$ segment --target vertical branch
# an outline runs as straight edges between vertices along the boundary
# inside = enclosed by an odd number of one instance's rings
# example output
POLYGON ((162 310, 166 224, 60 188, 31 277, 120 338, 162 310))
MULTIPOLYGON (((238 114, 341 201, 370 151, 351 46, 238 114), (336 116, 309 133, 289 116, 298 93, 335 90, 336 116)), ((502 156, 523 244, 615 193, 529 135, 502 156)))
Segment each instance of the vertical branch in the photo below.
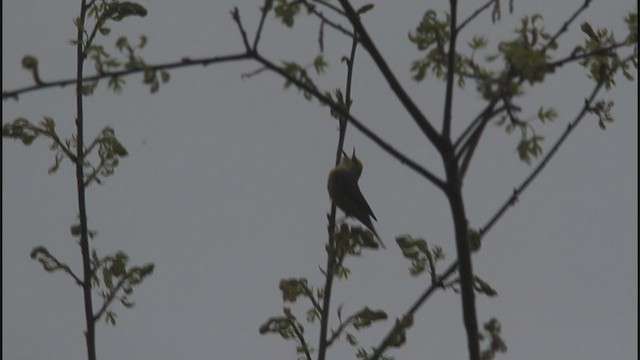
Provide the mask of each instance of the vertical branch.
POLYGON ((447 197, 449 201, 453 218, 458 260, 458 270, 460 277, 460 287, 461 291, 463 320, 467 335, 467 340, 469 352, 469 359, 474 360, 480 360, 477 314, 475 305, 474 280, 470 249, 467 232, 468 228, 461 188, 461 180, 456 160, 452 150, 450 153, 445 155, 446 169, 448 181, 447 197))
POLYGON ((83 288, 86 328, 85 332, 88 358, 88 360, 96 360, 95 337, 95 321, 93 316, 92 295, 91 270, 86 207, 84 175, 84 171, 83 167, 84 161, 83 120, 83 67, 85 56, 84 52, 83 39, 85 31, 85 22, 87 7, 86 0, 81 0, 81 11, 77 23, 77 63, 76 86, 76 105, 77 109, 76 126, 76 137, 77 141, 76 146, 76 183, 78 195, 78 203, 80 227, 81 227, 80 242, 83 266, 83 288))
POLYGON ((452 109, 453 93, 455 70, 455 49, 458 31, 457 28, 457 0, 450 0, 450 34, 447 64, 447 73, 446 90, 444 111, 442 135, 444 139, 450 139, 450 131, 452 116, 452 109))
POLYGON ((466 329, 469 354, 471 360, 480 360, 477 314, 475 305, 474 280, 470 249, 468 239, 468 225, 466 217, 462 192, 462 174, 457 161, 454 147, 451 143, 450 134, 452 115, 453 92, 455 71, 455 47, 457 35, 457 0, 450 0, 450 34, 448 55, 446 92, 442 136, 446 145, 441 153, 447 176, 447 187, 446 194, 449 201, 453 219, 457 254, 459 261, 458 268, 460 279, 463 321, 466 329))
MULTIPOLYGON (((321 324, 318 356, 318 360, 324 360, 326 356, 326 352, 328 345, 328 324, 332 287, 336 265, 335 246, 333 235, 335 231, 335 222, 337 209, 335 203, 332 203, 329 219, 328 231, 329 235, 329 244, 327 252, 328 258, 323 302, 321 316, 321 324)), ((349 112, 351 101, 351 88, 353 65, 356 50, 358 43, 357 37, 354 36, 350 56, 347 60, 347 80, 345 96, 346 111, 349 112)), ((347 119, 342 115, 339 120, 340 127, 339 138, 336 154, 335 164, 338 165, 341 161, 347 125, 347 119)))

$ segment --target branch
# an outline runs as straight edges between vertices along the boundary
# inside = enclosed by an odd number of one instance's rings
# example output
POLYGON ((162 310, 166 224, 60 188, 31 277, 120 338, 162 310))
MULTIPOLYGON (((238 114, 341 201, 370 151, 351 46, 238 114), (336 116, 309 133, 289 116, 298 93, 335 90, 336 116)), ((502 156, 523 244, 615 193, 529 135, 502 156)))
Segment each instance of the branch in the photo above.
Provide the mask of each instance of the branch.
MULTIPOLYGON (((146 67, 146 69, 150 69, 155 71, 160 70, 179 68, 198 65, 206 66, 211 64, 252 59, 251 55, 247 53, 241 53, 239 54, 234 54, 195 59, 185 58, 181 59, 181 61, 155 65, 146 67)), ((64 87, 68 85, 75 84, 77 80, 76 78, 71 78, 67 79, 59 80, 48 82, 44 82, 26 87, 8 91, 3 91, 2 98, 4 100, 11 98, 17 99, 21 94, 53 87, 64 87)), ((107 78, 124 76, 145 71, 145 68, 136 68, 110 72, 105 72, 91 76, 81 78, 82 83, 90 82, 107 78)))
POLYGON ((43 246, 40 246, 33 249, 30 255, 31 258, 40 262, 42 265, 45 271, 50 272, 62 270, 71 276, 79 286, 84 286, 84 282, 73 272, 67 264, 62 263, 43 246))
POLYGON ((488 106, 480 115, 481 122, 469 139, 462 147, 456 157, 457 162, 464 153, 464 158, 460 166, 460 178, 464 180, 470 161, 474 154, 482 134, 488 123, 495 115, 505 110, 505 106, 495 110, 493 109, 498 100, 493 100, 488 106))
POLYGON ((76 61, 77 66, 75 79, 76 115, 75 123, 76 127, 76 138, 77 142, 76 151, 76 184, 80 229, 80 243, 83 267, 83 293, 85 320, 86 326, 85 338, 87 349, 88 360, 96 360, 95 337, 95 320, 93 317, 92 286, 90 277, 92 272, 91 266, 90 249, 88 230, 83 167, 84 163, 82 160, 84 156, 84 133, 83 98, 82 86, 83 82, 83 69, 85 57, 85 51, 82 42, 87 9, 86 0, 82 0, 78 22, 76 52, 76 61))
POLYGON ((453 82, 455 74, 455 48, 457 37, 456 22, 457 24, 457 0, 450 0, 450 33, 448 54, 447 61, 447 74, 445 94, 445 100, 443 120, 442 136, 449 141, 450 137, 450 132, 452 117, 452 108, 454 83, 453 82))
POLYGON ((355 31, 364 47, 369 53, 394 93, 412 117, 420 129, 424 132, 427 137, 436 147, 440 152, 443 147, 443 140, 425 116, 411 99, 395 77, 376 47, 361 23, 359 17, 347 0, 339 0, 348 18, 354 27, 355 31))
MULTIPOLYGON (((266 16, 271 9, 273 4, 273 0, 265 0, 263 7, 261 9, 261 16, 258 28, 255 35, 253 46, 253 51, 257 51, 258 42, 260 38, 266 16)), ((248 46, 248 42, 246 40, 246 36, 247 35, 243 34, 243 38, 245 39, 245 46, 248 46)), ((237 14, 238 10, 239 9, 235 8, 234 10, 237 14)))
POLYGON ((303 335, 298 328, 295 323, 290 319, 292 318, 288 318, 288 320, 296 336, 300 342, 301 346, 304 350, 305 354, 307 360, 311 360, 311 355, 303 335))
POLYGON ((333 333, 331 337, 327 342, 327 347, 334 343, 337 340, 344 329, 349 325, 356 319, 357 315, 357 313, 349 316, 345 321, 341 323, 337 330, 333 333))
POLYGON ((499 113, 506 110, 506 106, 499 107, 499 108, 488 114, 486 113, 492 109, 497 103, 499 99, 493 99, 493 100, 486 105, 486 106, 458 137, 454 143, 454 148, 458 148, 457 153, 458 160, 462 155, 468 146, 469 142, 469 137, 474 136, 471 134, 475 132, 480 124, 488 118, 492 118, 499 113))
POLYGON ((547 63, 547 67, 550 69, 554 69, 562 66, 568 63, 581 60, 587 58, 594 56, 612 56, 612 51, 622 47, 629 46, 625 41, 620 43, 616 43, 606 47, 594 50, 593 51, 579 54, 574 51, 568 56, 552 62, 547 63))
POLYGON ((75 163, 77 160, 76 156, 67 148, 65 144, 62 143, 62 142, 55 132, 51 132, 49 135, 60 148, 63 152, 71 161, 75 163))
POLYGON ((313 294, 309 288, 305 286, 304 289, 306 295, 309 299, 316 310, 320 313, 322 312, 322 309, 320 305, 315 298, 314 294, 313 294))
MULTIPOLYGON (((102 13, 98 19, 97 20, 92 31, 91 35, 89 36, 84 48, 83 55, 86 59, 87 54, 86 50, 90 47, 100 27, 104 24, 107 19, 107 17, 105 17, 105 13, 102 13)), ((90 7, 90 5, 87 6, 90 7)))
MULTIPOLYGON (((587 113, 600 90, 604 84, 607 78, 614 74, 618 67, 615 67, 607 72, 605 76, 601 76, 599 80, 589 96, 585 101, 584 105, 574 120, 568 124, 567 128, 554 144, 547 155, 543 158, 533 171, 518 187, 514 188, 512 195, 506 200, 500 208, 491 218, 484 227, 480 229, 481 236, 484 236, 497 222, 506 212, 508 208, 515 204, 522 193, 539 174, 559 149, 566 139, 581 121, 587 113)), ((632 58, 632 55, 626 59, 632 58)))
MULTIPOLYGON (((434 293, 436 289, 443 287, 443 281, 452 274, 454 273, 457 268, 457 259, 443 275, 439 277, 438 281, 432 283, 423 294, 419 297, 405 314, 401 318, 403 319, 412 318, 417 311, 430 296, 434 293)), ((397 322, 386 335, 378 347, 376 347, 374 352, 368 359, 370 360, 379 359, 386 349, 388 348, 397 332, 401 327, 403 322, 397 322)))
POLYGON ((100 318, 104 313, 110 304, 112 303, 116 296, 119 290, 124 286, 125 282, 129 279, 130 275, 131 274, 127 274, 127 276, 121 278, 117 285, 114 289, 105 300, 99 311, 95 314, 93 318, 95 322, 96 321, 100 319, 100 318))
MULTIPOLYGON (((602 88, 604 81, 600 80, 596 85, 587 99, 582 109, 573 121, 569 123, 566 130, 554 144, 551 150, 543 159, 534 170, 513 192, 498 211, 480 230, 481 239, 487 234, 510 207, 515 204, 518 198, 536 177, 559 149, 562 144, 582 120, 599 92, 602 88)), ((458 261, 456 258, 447 268, 442 274, 438 276, 438 280, 432 283, 423 293, 403 316, 403 318, 414 315, 417 311, 435 291, 435 290, 444 286, 444 282, 454 273, 458 266, 458 261)), ((380 357, 391 341, 396 329, 398 325, 396 324, 388 333, 369 359, 376 359, 380 357)), ((618 69, 613 67, 603 79, 611 75, 618 69)), ((630 55, 625 61, 632 57, 630 55)))
POLYGON ((322 0, 311 0, 314 2, 322 5, 341 15, 346 17, 346 14, 339 8, 326 1, 322 0))
MULTIPOLYGON (((334 238, 337 208, 335 202, 332 202, 328 225, 327 271, 324 290, 323 305, 321 311, 321 323, 319 345, 318 360, 324 360, 329 344, 327 340, 329 314, 332 288, 335 270, 339 265, 336 262, 336 248, 334 238)), ((345 94, 346 114, 349 115, 351 104, 351 91, 353 67, 357 45, 357 41, 354 37, 352 45, 350 56, 347 62, 347 78, 345 94)), ((336 151, 335 163, 337 167, 341 161, 347 126, 347 121, 343 115, 340 119, 340 128, 338 144, 336 151)))
POLYGON ((542 52, 545 52, 551 45, 555 43, 560 36, 564 33, 567 32, 570 25, 581 13, 587 9, 590 4, 592 0, 585 0, 581 7, 577 9, 571 17, 566 21, 564 23, 560 29, 550 38, 546 45, 542 48, 542 52))
POLYGON ((474 19, 481 13, 485 10, 492 4, 498 1, 499 0, 489 0, 489 1, 479 8, 458 26, 456 28, 456 33, 458 33, 474 19))
POLYGON ((86 175, 86 179, 84 182, 84 186, 87 187, 91 184, 92 181, 98 181, 99 184, 101 182, 98 180, 98 176, 99 172, 103 170, 106 164, 106 163, 105 159, 101 159, 100 163, 98 167, 93 169, 93 170, 87 177, 86 175))
MULTIPOLYGON (((329 19, 321 12, 311 5, 308 5, 308 1, 303 1, 304 4, 307 5, 307 9, 321 20, 322 24, 326 24, 338 31, 346 35, 351 38, 355 38, 355 34, 349 31, 344 28, 339 24, 329 19)), ((327 4, 327 7, 338 10, 340 15, 345 16, 343 12, 329 4, 327 4)), ((318 2, 324 5, 321 1, 314 0, 314 2, 318 2)))
POLYGON ((474 280, 470 249, 468 239, 468 221, 465 214, 462 193, 462 176, 456 156, 455 151, 450 142, 450 132, 452 117, 452 109, 455 69, 455 48, 457 37, 456 27, 457 23, 457 0, 450 0, 450 32, 447 67, 446 92, 442 133, 446 146, 441 149, 441 153, 445 168, 447 180, 447 188, 445 192, 449 201, 453 218, 455 233, 456 247, 459 263, 460 284, 463 320, 467 336, 467 343, 470 360, 480 360, 478 325, 473 282, 474 280))

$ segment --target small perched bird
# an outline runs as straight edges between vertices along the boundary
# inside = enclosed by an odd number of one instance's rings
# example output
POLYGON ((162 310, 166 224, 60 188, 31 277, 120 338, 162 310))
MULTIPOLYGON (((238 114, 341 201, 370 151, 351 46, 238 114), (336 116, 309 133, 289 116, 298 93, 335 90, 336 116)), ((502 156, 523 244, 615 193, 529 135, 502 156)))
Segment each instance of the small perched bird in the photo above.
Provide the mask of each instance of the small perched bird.
POLYGON ((355 147, 351 158, 344 154, 341 163, 329 173, 328 182, 328 192, 333 202, 344 212, 346 216, 355 218, 373 232, 382 248, 386 248, 376 231, 372 223, 371 218, 377 220, 370 207, 360 190, 358 184, 363 168, 362 162, 355 157, 355 147))

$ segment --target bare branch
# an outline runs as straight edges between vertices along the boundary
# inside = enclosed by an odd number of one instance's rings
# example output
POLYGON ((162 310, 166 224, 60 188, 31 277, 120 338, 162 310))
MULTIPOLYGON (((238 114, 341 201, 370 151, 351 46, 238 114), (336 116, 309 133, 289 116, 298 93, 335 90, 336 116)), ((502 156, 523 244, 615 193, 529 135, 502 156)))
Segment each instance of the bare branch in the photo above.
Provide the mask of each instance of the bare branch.
MULTIPOLYGON (((322 12, 318 10, 313 6, 308 4, 308 1, 303 1, 307 6, 307 7, 311 12, 313 14, 321 20, 321 25, 326 24, 338 31, 354 39, 355 34, 351 32, 343 27, 338 23, 331 20, 325 16, 322 12)), ((344 14, 341 10, 336 8, 329 4, 327 4, 330 8, 338 10, 341 15, 344 16, 344 14)), ((322 2, 315 0, 312 2, 317 2, 322 3, 322 2)))
POLYGON ((457 34, 474 19, 485 10, 492 4, 496 2, 498 0, 489 0, 489 1, 479 8, 472 14, 458 25, 456 29, 457 34))
POLYGON ((314 295, 311 291, 306 285, 304 288, 304 291, 306 295, 309 299, 316 310, 320 313, 322 312, 322 308, 318 302, 314 295))
MULTIPOLYGON (((230 12, 232 17, 232 18, 237 25, 241 34, 244 45, 247 51, 247 52, 251 51, 251 48, 249 44, 246 32, 241 22, 239 11, 237 7, 233 7, 235 8, 230 12)), ((256 43, 254 43, 254 46, 256 46, 258 38, 259 38, 259 34, 257 34, 256 37, 256 43)), ((263 16, 267 16, 264 10, 263 11, 263 16)))
MULTIPOLYGON (((253 51, 257 51, 258 44, 266 17, 272 7, 273 0, 265 0, 263 7, 261 9, 261 16, 258 28, 255 35, 253 46, 253 51)), ((237 8, 235 8, 234 12, 238 12, 237 8)), ((246 36, 243 32, 243 38, 246 38, 246 36)), ((248 46, 248 44, 245 40, 245 46, 248 46)), ((239 13, 238 16, 238 24, 239 22, 239 13)))
POLYGON ((585 0, 581 7, 576 10, 568 20, 564 22, 562 26, 548 41, 546 45, 542 48, 542 52, 544 52, 553 44, 554 44, 561 35, 568 31, 570 25, 581 13, 587 9, 590 4, 592 0, 585 0))
POLYGON ((323 0, 311 0, 315 3, 321 4, 321 5, 326 7, 339 14, 346 17, 346 14, 342 10, 328 2, 323 0))
POLYGON ((476 149, 482 134, 487 124, 497 113, 501 112, 504 108, 496 110, 492 109, 497 101, 492 101, 486 109, 481 113, 479 118, 482 119, 479 126, 473 133, 469 139, 460 150, 455 159, 459 162, 459 158, 464 154, 464 158, 460 166, 460 178, 464 179, 471 159, 476 149))
POLYGON ((447 55, 447 72, 443 121, 442 135, 446 140, 450 139, 450 132, 452 117, 453 89, 454 91, 455 63, 455 57, 456 53, 455 49, 457 37, 456 22, 457 24, 457 0, 450 0, 450 28, 449 47, 447 55))

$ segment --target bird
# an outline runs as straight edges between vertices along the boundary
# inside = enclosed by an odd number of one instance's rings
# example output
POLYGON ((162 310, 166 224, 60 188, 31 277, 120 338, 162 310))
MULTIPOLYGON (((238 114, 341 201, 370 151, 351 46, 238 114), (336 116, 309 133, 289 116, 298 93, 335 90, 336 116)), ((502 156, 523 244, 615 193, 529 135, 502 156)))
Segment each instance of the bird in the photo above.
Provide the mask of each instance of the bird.
POLYGON ((330 197, 335 204, 339 208, 344 212, 346 217, 352 217, 356 219, 369 229, 375 236, 382 248, 386 248, 380 237, 374 227, 371 218, 378 221, 363 195, 359 187, 358 182, 363 170, 363 163, 355 156, 355 147, 350 158, 343 150, 343 156, 339 165, 330 171, 328 178, 328 190, 330 197))

